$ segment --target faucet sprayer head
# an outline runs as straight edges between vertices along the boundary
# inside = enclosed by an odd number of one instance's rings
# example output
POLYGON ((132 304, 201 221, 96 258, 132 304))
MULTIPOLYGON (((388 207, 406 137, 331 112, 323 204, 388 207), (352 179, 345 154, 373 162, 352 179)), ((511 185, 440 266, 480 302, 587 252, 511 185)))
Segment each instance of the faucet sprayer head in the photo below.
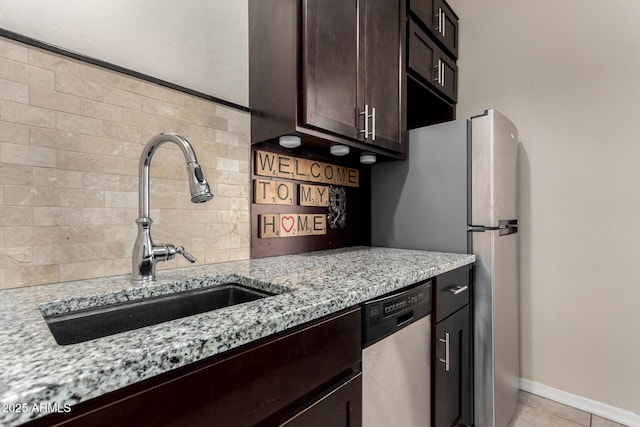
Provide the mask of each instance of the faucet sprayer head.
POLYGON ((210 200, 214 197, 211 193, 210 188, 206 180, 198 163, 194 161, 187 164, 191 197, 191 203, 202 203, 210 200))

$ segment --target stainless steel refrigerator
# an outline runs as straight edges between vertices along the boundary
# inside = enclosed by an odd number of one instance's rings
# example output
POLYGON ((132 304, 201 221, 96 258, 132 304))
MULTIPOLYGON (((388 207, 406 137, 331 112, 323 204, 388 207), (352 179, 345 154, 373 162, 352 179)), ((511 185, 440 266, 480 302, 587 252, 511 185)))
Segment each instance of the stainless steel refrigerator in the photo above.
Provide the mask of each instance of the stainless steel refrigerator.
POLYGON ((518 137, 516 128, 502 113, 488 109, 484 114, 465 120, 458 120, 408 131, 408 157, 406 161, 375 164, 372 169, 372 245, 380 246, 476 254, 477 260, 473 269, 473 342, 474 400, 472 420, 477 427, 506 427, 517 408, 520 377, 518 232, 517 197, 517 163, 518 137))

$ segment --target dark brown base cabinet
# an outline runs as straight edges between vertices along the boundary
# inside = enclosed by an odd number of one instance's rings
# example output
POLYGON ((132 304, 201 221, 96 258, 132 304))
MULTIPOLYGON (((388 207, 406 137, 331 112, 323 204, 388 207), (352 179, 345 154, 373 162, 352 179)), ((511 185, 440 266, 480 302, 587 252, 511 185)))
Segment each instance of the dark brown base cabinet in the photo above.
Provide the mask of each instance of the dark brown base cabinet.
POLYGON ((232 427, 251 426, 361 426, 362 385, 360 373, 361 355, 361 317, 359 308, 353 308, 327 317, 203 361, 186 366, 77 405, 70 414, 54 414, 29 422, 29 426, 155 426, 195 427, 200 426, 232 427))
POLYGON ((470 277, 470 267, 465 266, 436 277, 434 313, 433 337, 432 390, 432 421, 434 427, 469 426, 473 424, 473 396, 472 345, 470 307, 471 282, 470 277))

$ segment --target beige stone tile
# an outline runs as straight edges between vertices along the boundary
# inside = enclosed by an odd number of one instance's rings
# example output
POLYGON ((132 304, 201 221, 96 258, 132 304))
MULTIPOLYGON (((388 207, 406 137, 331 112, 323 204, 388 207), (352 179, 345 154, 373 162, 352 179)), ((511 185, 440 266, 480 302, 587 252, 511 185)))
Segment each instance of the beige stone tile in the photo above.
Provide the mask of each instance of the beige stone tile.
POLYGON ((69 151, 81 151, 81 135, 70 132, 63 132, 51 129, 48 129, 32 127, 30 130, 29 135, 30 144, 36 146, 69 151))
POLYGON ((10 60, 4 58, 0 58, 0 78, 4 78, 15 82, 52 89, 55 87, 55 73, 49 70, 31 66, 23 63, 10 60))
POLYGON ((160 99, 162 88, 157 85, 133 78, 128 78, 124 80, 122 89, 141 95, 157 99, 160 99))
POLYGON ((202 225, 203 224, 213 224, 218 222, 218 216, 216 210, 208 209, 204 210, 193 210, 190 215, 191 221, 194 224, 202 225))
POLYGON ((219 170, 231 172, 239 172, 239 160, 218 157, 217 160, 217 169, 219 170))
POLYGON ((9 288, 45 284, 58 282, 59 276, 59 265, 43 265, 41 266, 25 266, 17 268, 12 268, 6 269, 4 274, 5 278, 5 288, 9 288))
POLYGON ((29 144, 29 128, 27 125, 16 123, 0 121, 0 142, 5 142, 15 144, 29 144))
POLYGON ((9 164, 0 163, 0 185, 4 184, 21 185, 31 185, 33 182, 33 170, 37 169, 30 166, 9 164))
POLYGON ((5 121, 24 124, 34 126, 50 128, 55 128, 56 124, 56 112, 46 109, 8 101, 0 101, 0 119, 5 121))
POLYGON ((239 164, 239 172, 244 173, 249 173, 250 171, 250 161, 240 161, 239 164))
POLYGON ((102 102, 85 99, 81 99, 81 111, 82 115, 96 118, 117 123, 122 122, 123 113, 122 107, 102 102))
POLYGON ((99 224, 104 225, 118 225, 126 223, 123 209, 105 208, 62 208, 64 211, 64 225, 73 226, 71 225, 82 226, 94 226, 99 224))
POLYGON ((250 176, 245 172, 230 172, 228 178, 228 184, 233 185, 237 185, 248 186, 250 183, 250 176))
POLYGON ((95 261, 90 261, 70 263, 64 263, 59 265, 59 281, 61 282, 78 280, 92 278, 105 277, 106 265, 105 261, 101 261, 93 260, 95 261))
POLYGON ((215 263, 226 262, 230 260, 230 255, 228 250, 222 249, 218 249, 213 251, 209 251, 205 253, 205 261, 204 259, 205 264, 215 263))
POLYGON ((108 232, 110 231, 99 225, 94 226, 64 226, 56 227, 59 234, 59 243, 64 244, 78 244, 102 242, 105 241, 105 237, 109 236, 108 232))
POLYGON ((23 246, 10 247, 0 248, 0 268, 6 269, 9 268, 14 268, 31 265, 33 257, 33 250, 31 247, 27 247, 23 245, 23 246))
POLYGON ((39 187, 73 188, 82 188, 82 172, 78 171, 73 171, 51 168, 33 167, 33 185, 39 187))
POLYGON ((100 85, 109 86, 122 89, 124 86, 124 82, 131 77, 129 77, 113 71, 105 69, 104 68, 89 64, 80 63, 79 69, 80 73, 80 77, 84 80, 96 83, 100 85))
POLYGON ((105 193, 102 191, 79 189, 62 188, 58 190, 59 194, 59 207, 68 207, 105 208, 105 193))
POLYGON ((243 197, 239 197, 241 198, 229 198, 229 209, 234 210, 242 210, 249 211, 250 207, 250 202, 249 198, 243 197))
POLYGON ((80 171, 85 171, 89 172, 102 170, 102 161, 103 157, 99 155, 62 151, 57 151, 56 153, 55 166, 60 169, 80 171))
POLYGON ((250 120, 250 113, 242 111, 221 105, 216 105, 216 114, 220 117, 235 121, 242 122, 244 121, 249 122, 250 120))
POLYGON ((138 193, 136 192, 107 191, 104 193, 105 197, 105 208, 138 208, 138 193))
POLYGON ((0 269, 0 289, 6 289, 5 282, 5 277, 4 279, 5 273, 4 269, 0 269))
POLYGON ((169 119, 146 113, 139 111, 128 109, 123 109, 123 123, 128 125, 156 131, 156 133, 163 131, 174 131, 175 126, 171 126, 169 123, 169 119))
POLYGON ((7 227, 4 231, 4 247, 17 247, 24 246, 28 247, 35 246, 45 246, 59 243, 60 239, 60 232, 58 227, 7 227))
POLYGON ((52 53, 47 52, 34 48, 30 48, 28 60, 29 64, 38 67, 64 74, 75 76, 79 76, 79 63, 74 60, 52 53))
POLYGON ((55 226, 64 225, 65 217, 65 210, 68 208, 54 207, 33 207, 33 220, 32 222, 34 226, 55 226))
POLYGON ((2 143, 0 145, 0 162, 4 163, 48 167, 54 167, 56 164, 56 154, 55 150, 33 146, 2 143))
POLYGON ((123 142, 119 140, 99 136, 87 135, 80 135, 80 149, 76 150, 84 153, 104 155, 105 156, 122 156, 124 151, 123 142))
POLYGON ((29 90, 26 84, 14 82, 9 80, 0 79, 0 99, 21 103, 25 104, 29 102, 29 90))
MULTIPOLYGON (((141 131, 140 127, 131 126, 119 123, 103 122, 102 131, 102 136, 115 139, 137 143, 141 143, 141 131)), ((141 146, 140 151, 143 150, 141 146)))
POLYGON ((230 204, 230 198, 217 195, 214 190, 214 198, 207 203, 207 208, 214 210, 227 210, 231 209, 230 204))
POLYGON ((126 241, 114 241, 106 242, 102 244, 102 259, 113 259, 122 258, 127 256, 131 256, 133 244, 135 236, 130 236, 134 238, 126 241))
POLYGON ((0 38, 0 57, 1 57, 15 61, 26 63, 28 60, 28 51, 27 47, 17 42, 11 40, 5 39, 0 38))
POLYGON ((574 422, 581 425, 589 427, 590 421, 590 414, 574 408, 542 397, 537 395, 521 391, 519 395, 519 403, 543 410, 548 413, 574 422))
POLYGON ((29 88, 28 95, 29 104, 34 106, 41 107, 53 110, 78 114, 81 112, 80 103, 81 98, 75 96, 33 86, 29 88))
POLYGON ((62 245, 43 246, 33 247, 33 265, 46 265, 70 263, 84 261, 94 261, 102 259, 102 243, 94 243, 92 244, 62 245))
POLYGON ((591 427, 624 427, 624 425, 593 415, 592 418, 591 427))
POLYGON ((146 97, 142 97, 141 104, 141 110, 142 112, 160 116, 166 116, 178 118, 182 115, 180 113, 182 108, 176 105, 167 102, 152 98, 146 97))
POLYGON ((231 159, 241 160, 246 161, 250 161, 251 152, 249 147, 240 146, 242 147, 228 146, 228 157, 231 159))
POLYGON ((120 157, 104 156, 103 155, 101 171, 105 173, 112 174, 123 174, 130 175, 137 174, 139 164, 139 160, 128 159, 124 159, 120 157))
POLYGON ((218 127, 217 129, 223 130, 227 130, 232 133, 243 135, 250 135, 250 120, 228 120, 227 127, 218 127))
POLYGON ((134 172, 130 175, 122 175, 118 176, 118 186, 116 189, 120 191, 137 192, 138 190, 138 172, 137 167, 134 172))
POLYGON ((248 134, 244 135, 218 130, 215 133, 215 141, 224 144, 232 146, 246 146, 250 143, 250 139, 248 134))
POLYGON ((6 227, 21 226, 29 226, 33 224, 33 208, 24 206, 0 206, 0 226, 6 227))
POLYGON ((245 247, 243 248, 229 249, 229 260, 231 261, 246 260, 250 259, 250 247, 245 247))
POLYGON ((119 106, 128 108, 134 110, 141 110, 143 97, 140 95, 127 91, 112 87, 106 86, 103 89, 103 101, 107 103, 119 106))
POLYGON ((100 228, 104 235, 103 241, 107 242, 116 241, 129 241, 132 247, 137 234, 137 227, 133 220, 123 225, 115 225, 105 226, 100 228))
POLYGON ((217 241, 209 238, 201 237, 191 238, 191 243, 190 247, 191 251, 203 253, 203 256, 207 252, 212 251, 218 249, 217 241))
POLYGON ((542 409, 533 407, 526 405, 519 405, 509 426, 512 427, 578 427, 581 425, 563 418, 562 418, 546 412, 542 409))
POLYGON ((56 128, 59 130, 77 133, 101 136, 102 134, 102 121, 95 118, 61 112, 56 112, 56 128))
POLYGON ((127 256, 126 258, 113 259, 109 260, 105 260, 105 277, 111 276, 131 274, 132 270, 132 265, 131 257, 127 256))
POLYGON ((4 206, 58 206, 58 192, 57 188, 47 187, 19 186, 9 185, 4 185, 4 206))
POLYGON ((121 177, 117 175, 108 174, 100 172, 83 172, 81 175, 81 188, 89 190, 103 190, 116 191, 120 190, 121 184, 121 177))
POLYGON ((246 197, 248 194, 248 186, 244 185, 235 185, 221 184, 217 184, 215 187, 216 194, 220 197, 224 197, 239 198, 246 197))
MULTIPOLYGON (((0 206, 3 205, 4 205, 4 190, 2 185, 0 185, 0 206)), ((2 243, 0 239, 0 246, 2 246, 2 243)), ((0 232, 0 238, 1 236, 1 230, 0 232)))
POLYGON ((55 90, 60 92, 96 100, 102 100, 102 85, 91 81, 75 77, 57 73, 55 81, 55 90))

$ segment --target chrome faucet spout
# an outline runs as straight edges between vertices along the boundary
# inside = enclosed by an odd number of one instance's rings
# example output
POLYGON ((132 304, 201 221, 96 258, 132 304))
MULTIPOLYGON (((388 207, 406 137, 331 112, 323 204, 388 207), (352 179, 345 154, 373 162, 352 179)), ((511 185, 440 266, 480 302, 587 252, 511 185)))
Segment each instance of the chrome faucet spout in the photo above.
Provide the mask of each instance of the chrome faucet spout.
POLYGON ((199 203, 211 200, 213 195, 199 165, 193 148, 187 139, 175 133, 163 132, 151 138, 144 148, 139 162, 139 218, 135 221, 138 225, 138 235, 133 249, 132 262, 133 271, 132 280, 136 282, 154 281, 157 262, 172 259, 177 254, 181 254, 191 262, 195 262, 195 258, 188 253, 180 246, 176 247, 171 244, 153 244, 150 233, 150 227, 153 222, 150 217, 149 197, 150 187, 150 165, 152 157, 160 146, 166 142, 175 143, 181 149, 186 162, 192 203, 199 203))

